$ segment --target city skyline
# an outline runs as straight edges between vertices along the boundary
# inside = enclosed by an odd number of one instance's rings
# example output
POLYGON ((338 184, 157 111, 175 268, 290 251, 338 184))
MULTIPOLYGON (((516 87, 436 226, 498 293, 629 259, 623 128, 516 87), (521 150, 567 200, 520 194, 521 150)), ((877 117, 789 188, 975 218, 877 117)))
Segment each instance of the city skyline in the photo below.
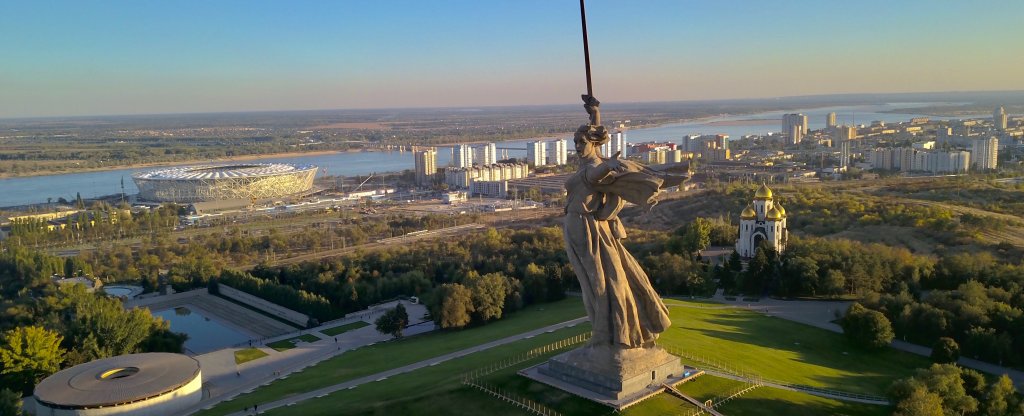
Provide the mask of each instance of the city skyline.
MULTIPOLYGON (((0 37, 16 40, 0 45, 6 63, 0 70, 0 118, 17 117, 281 110, 570 104, 584 89, 577 2, 462 2, 438 3, 394 2, 385 3, 295 4, 223 2, 145 3, 13 3, 0 16, 0 37)), ((588 14, 596 96, 607 102, 630 102, 758 98, 826 94, 1024 89, 1024 81, 1011 75, 1024 61, 1011 45, 1024 31, 1013 19, 1024 11, 1022 2, 990 2, 983 5, 920 2, 837 4, 806 2, 762 4, 651 2, 638 6, 591 0, 588 14)))

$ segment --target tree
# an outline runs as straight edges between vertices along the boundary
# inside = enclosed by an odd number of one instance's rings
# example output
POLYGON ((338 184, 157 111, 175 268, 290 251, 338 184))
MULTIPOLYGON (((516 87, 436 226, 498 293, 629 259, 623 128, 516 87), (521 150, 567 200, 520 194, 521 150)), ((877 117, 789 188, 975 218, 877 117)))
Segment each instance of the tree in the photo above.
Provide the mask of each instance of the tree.
POLYGON ((0 344, 0 364, 4 365, 0 374, 9 375, 13 380, 12 386, 26 393, 31 391, 32 387, 44 377, 59 370, 65 351, 59 346, 63 338, 59 333, 37 326, 22 326, 5 332, 3 336, 3 344, 0 344))
POLYGON ((952 338, 946 337, 940 337, 932 348, 931 357, 932 361, 936 363, 956 363, 960 355, 959 345, 952 338))
POLYGON ((0 415, 4 415, 19 416, 23 414, 22 409, 22 396, 19 394, 6 388, 0 389, 0 415))
POLYGON ((895 337, 889 320, 879 312, 867 309, 858 303, 850 305, 845 317, 840 322, 845 334, 850 341, 859 346, 870 349, 877 349, 886 347, 895 337))
POLYGON ((377 331, 382 333, 391 335, 395 338, 402 338, 402 332, 409 322, 407 311, 400 302, 396 307, 388 310, 375 321, 377 331))
POLYGON ((897 403, 896 410, 893 414, 895 416, 944 416, 945 414, 942 404, 942 400, 937 394, 929 392, 926 388, 919 387, 912 390, 909 396, 897 403))
POLYGON ((981 400, 981 413, 987 415, 1002 415, 1009 414, 1009 410, 1015 405, 1018 400, 1015 396, 1016 390, 1013 383, 1005 373, 997 381, 991 384, 985 394, 984 400, 981 400))
POLYGON ((694 221, 687 225, 682 237, 682 244, 685 251, 690 254, 704 250, 710 245, 710 236, 712 225, 710 221, 701 217, 697 217, 694 221))
POLYGON ((503 274, 499 273, 489 273, 473 279, 470 283, 470 289, 472 293, 472 300, 473 308, 477 317, 482 321, 501 318, 507 291, 508 291, 507 280, 503 274))
POLYGON ((474 311, 472 299, 472 292, 463 285, 456 283, 440 285, 434 292, 431 303, 431 315, 436 323, 443 329, 452 328, 460 328, 465 326, 470 323, 471 315, 474 311))

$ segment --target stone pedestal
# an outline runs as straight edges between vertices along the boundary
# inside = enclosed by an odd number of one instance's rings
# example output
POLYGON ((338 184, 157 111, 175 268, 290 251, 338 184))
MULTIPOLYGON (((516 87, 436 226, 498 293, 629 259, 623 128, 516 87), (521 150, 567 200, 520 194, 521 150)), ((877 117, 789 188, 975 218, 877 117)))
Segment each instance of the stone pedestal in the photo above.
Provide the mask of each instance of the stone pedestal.
POLYGON ((618 402, 639 396, 646 397, 646 392, 654 390, 660 391, 663 383, 671 383, 684 376, 684 368, 679 358, 670 354, 660 347, 624 349, 600 346, 587 346, 552 357, 548 362, 537 367, 537 371, 543 375, 597 394, 603 401, 618 402))

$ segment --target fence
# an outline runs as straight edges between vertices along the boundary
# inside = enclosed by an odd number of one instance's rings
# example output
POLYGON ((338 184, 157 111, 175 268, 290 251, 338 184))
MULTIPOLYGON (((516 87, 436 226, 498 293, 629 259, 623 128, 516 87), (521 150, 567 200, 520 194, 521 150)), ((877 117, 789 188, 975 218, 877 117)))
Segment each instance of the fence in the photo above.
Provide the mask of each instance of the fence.
POLYGON ((562 350, 589 341, 591 334, 587 332, 530 350, 504 359, 485 367, 479 368, 462 375, 461 378, 464 385, 470 386, 517 406, 536 415, 545 416, 562 416, 558 412, 528 398, 523 397, 513 392, 503 390, 496 386, 480 381, 482 377, 550 353, 562 350))

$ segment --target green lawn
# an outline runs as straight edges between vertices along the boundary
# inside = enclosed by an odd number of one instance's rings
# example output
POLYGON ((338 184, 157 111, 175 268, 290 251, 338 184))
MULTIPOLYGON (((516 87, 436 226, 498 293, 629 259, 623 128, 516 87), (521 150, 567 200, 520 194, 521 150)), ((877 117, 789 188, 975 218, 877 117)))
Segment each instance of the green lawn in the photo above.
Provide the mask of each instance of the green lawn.
MULTIPOLYGON (((802 393, 765 387, 760 387, 726 403, 718 408, 723 414, 740 416, 755 415, 781 415, 798 413, 802 416, 828 416, 837 415, 860 416, 881 416, 890 414, 893 409, 889 407, 838 401, 802 393)), ((704 375, 692 381, 676 387, 683 393, 702 401, 712 399, 733 391, 744 384, 740 382, 708 375, 704 375)), ((645 407, 638 407, 635 413, 627 412, 627 414, 641 415, 645 407)))
MULTIPOLYGON (((864 352, 849 347, 842 335, 739 309, 705 309, 670 307, 674 327, 661 336, 660 341, 774 379, 852 392, 881 395, 893 380, 910 374, 915 368, 929 365, 926 359, 894 351, 864 352)), ((588 324, 548 333, 416 371, 271 411, 267 415, 361 415, 428 414, 501 416, 523 414, 522 410, 458 382, 462 373, 550 342, 590 330, 588 324)), ((223 415, 257 403, 267 402, 410 363, 583 315, 581 301, 576 297, 558 303, 535 306, 489 325, 455 332, 439 332, 383 343, 349 352, 209 410, 198 415, 223 415)), ((728 415, 776 415, 780 414, 869 416, 889 414, 892 408, 835 401, 797 392, 761 387, 723 405, 719 410, 728 415)), ((485 382, 543 404, 565 415, 613 415, 610 409, 521 377, 515 371, 546 360, 540 357, 483 377, 485 382)), ((621 414, 637 416, 689 413, 695 407, 669 394, 661 394, 627 409, 621 414)), ((705 375, 679 389, 702 400, 727 393, 741 383, 705 375)), ((707 302, 671 301, 667 302, 708 306, 707 302)))
POLYGON ((255 348, 246 348, 248 349, 235 350, 234 355, 236 364, 240 364, 258 359, 264 357, 268 355, 267 353, 259 349, 255 348))
POLYGON ((277 351, 284 351, 295 347, 295 346, 298 341, 307 342, 315 342, 321 339, 316 336, 311 334, 304 334, 299 336, 287 339, 274 342, 267 344, 268 347, 272 348, 277 351))
POLYGON ((330 328, 320 331, 322 334, 329 336, 336 336, 343 333, 370 325, 369 323, 362 321, 357 321, 351 323, 335 327, 330 328))
MULTIPOLYGON (((247 395, 242 395, 231 401, 222 403, 209 410, 196 413, 205 416, 217 416, 239 411, 257 401, 267 402, 400 366, 413 363, 487 342, 580 317, 585 315, 581 299, 574 297, 557 302, 530 306, 503 319, 478 327, 456 331, 441 331, 410 337, 349 351, 282 380, 278 380, 247 395)), ((583 330, 580 325, 573 329, 583 330)))
MULTIPOLYGON (((269 416, 364 415, 425 415, 474 416, 484 414, 489 416, 524 415, 523 410, 473 388, 461 385, 459 375, 521 352, 578 334, 589 331, 589 325, 580 325, 573 328, 566 328, 484 351, 381 381, 364 384, 354 389, 338 391, 322 398, 318 398, 265 412, 269 416)), ((565 414, 594 415, 613 415, 610 408, 574 397, 566 393, 536 384, 536 401, 557 405, 556 410, 565 414)), ((504 389, 509 389, 508 382, 535 384, 515 374, 517 370, 546 360, 549 356, 534 359, 500 371, 486 377, 487 382, 500 385, 504 389)))
MULTIPOLYGON (((739 370, 758 373, 765 378, 849 392, 883 396, 887 388, 894 380, 911 375, 914 369, 931 365, 927 358, 890 349, 878 351, 863 351, 849 345, 843 335, 801 324, 737 308, 715 309, 703 309, 683 307, 669 307, 674 327, 662 335, 658 343, 680 348, 739 370)), ((687 301, 669 300, 667 304, 687 304, 687 301)))

